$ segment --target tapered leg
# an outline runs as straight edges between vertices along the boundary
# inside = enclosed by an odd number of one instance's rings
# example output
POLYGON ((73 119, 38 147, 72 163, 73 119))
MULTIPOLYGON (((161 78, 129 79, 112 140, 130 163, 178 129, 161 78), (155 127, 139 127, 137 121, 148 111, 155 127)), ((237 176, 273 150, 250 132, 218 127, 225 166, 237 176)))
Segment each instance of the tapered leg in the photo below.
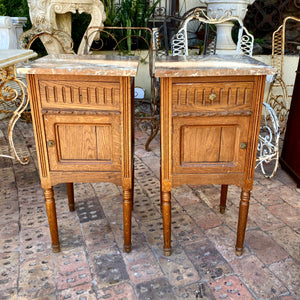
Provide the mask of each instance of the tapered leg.
POLYGON ((162 190, 161 194, 162 208, 163 225, 164 245, 164 253, 167 257, 171 255, 171 192, 163 192, 162 190))
POLYGON ((124 248, 125 252, 129 253, 131 250, 131 221, 132 209, 133 199, 132 194, 132 190, 124 190, 123 193, 123 216, 124 236, 124 248))
POLYGON ((56 212, 54 196, 53 188, 52 187, 48 189, 44 189, 44 193, 46 206, 50 231, 52 242, 53 253, 54 252, 58 252, 60 251, 60 247, 58 234, 58 230, 56 212))
POLYGON ((228 185, 221 185, 221 189, 220 204, 220 213, 223 214, 225 213, 226 205, 227 195, 228 189, 228 185))
POLYGON ((68 197, 68 201, 69 209, 70 211, 74 211, 75 210, 74 199, 74 187, 73 183, 66 183, 68 197))
POLYGON ((241 256, 243 251, 243 247, 245 235, 248 214, 250 195, 250 191, 246 191, 242 190, 241 194, 241 198, 239 212, 239 216, 237 232, 236 252, 236 256, 241 256))

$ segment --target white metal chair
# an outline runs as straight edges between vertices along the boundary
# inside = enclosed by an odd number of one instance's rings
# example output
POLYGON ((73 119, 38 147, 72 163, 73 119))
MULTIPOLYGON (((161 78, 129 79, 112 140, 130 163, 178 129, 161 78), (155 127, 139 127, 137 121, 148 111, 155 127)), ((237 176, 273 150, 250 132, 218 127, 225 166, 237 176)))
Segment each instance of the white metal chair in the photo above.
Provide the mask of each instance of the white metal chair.
POLYGON ((285 39, 286 23, 289 21, 293 21, 300 22, 300 19, 292 16, 288 16, 283 20, 283 24, 279 26, 277 30, 273 32, 272 43, 272 60, 271 65, 277 69, 277 75, 274 79, 270 86, 268 97, 267 101, 274 110, 280 122, 281 130, 284 131, 288 115, 289 110, 288 101, 288 94, 286 85, 283 78, 284 61, 285 51, 285 39), (279 93, 274 90, 278 89, 281 91, 279 93))
POLYGON ((237 37, 236 54, 243 54, 247 55, 252 56, 254 38, 243 25, 242 19, 230 15, 230 12, 227 12, 224 16, 218 17, 217 14, 211 14, 211 16, 207 16, 203 10, 197 7, 183 22, 178 31, 172 38, 171 47, 173 56, 183 55, 181 56, 189 55, 189 44, 188 40, 189 32, 189 26, 193 26, 193 22, 198 22, 198 28, 205 31, 204 35, 203 46, 203 54, 216 54, 217 37, 216 32, 215 26, 222 23, 229 22, 233 22, 239 25, 237 37))
POLYGON ((286 85, 283 79, 283 73, 285 49, 285 33, 287 20, 300 22, 300 19, 290 16, 285 18, 282 25, 273 33, 272 44, 272 66, 277 69, 277 76, 274 77, 270 85, 267 99, 264 105, 264 110, 262 116, 262 123, 259 138, 257 163, 256 167, 260 167, 265 177, 270 178, 274 176, 278 168, 279 158, 279 145, 280 133, 284 132, 289 111, 288 100, 288 94, 286 85))

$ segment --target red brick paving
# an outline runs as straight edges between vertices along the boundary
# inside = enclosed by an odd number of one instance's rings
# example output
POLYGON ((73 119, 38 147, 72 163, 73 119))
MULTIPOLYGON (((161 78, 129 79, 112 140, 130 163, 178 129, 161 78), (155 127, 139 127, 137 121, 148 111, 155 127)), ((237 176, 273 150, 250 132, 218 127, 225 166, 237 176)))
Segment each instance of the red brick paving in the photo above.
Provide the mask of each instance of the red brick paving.
MULTIPOLYGON (((27 166, 22 166, 8 159, 0 158, 0 299, 18 300, 106 299, 143 300, 148 299, 256 299, 277 299, 286 300, 299 299, 300 250, 299 221, 300 191, 287 174, 280 169, 273 179, 266 179, 257 171, 251 200, 244 255, 236 258, 234 251, 240 188, 229 186, 226 214, 220 215, 218 209, 220 186, 180 186, 172 192, 172 233, 173 255, 165 257, 162 250, 162 224, 159 200, 159 166, 160 154, 158 137, 150 146, 152 151, 146 152, 143 147, 147 137, 136 131, 135 166, 135 205, 132 223, 132 253, 123 253, 122 210, 122 193, 121 188, 109 183, 75 184, 75 201, 84 213, 68 212, 66 185, 59 185, 54 188, 56 198, 58 221, 62 251, 56 254, 51 251, 50 237, 45 214, 43 194, 39 183, 35 148, 32 136, 32 124, 17 123, 15 142, 22 152, 31 156, 31 163, 27 166), (92 210, 84 206, 89 200, 93 203, 92 210)), ((5 130, 3 121, 0 126, 0 148, 5 150, 5 130)))

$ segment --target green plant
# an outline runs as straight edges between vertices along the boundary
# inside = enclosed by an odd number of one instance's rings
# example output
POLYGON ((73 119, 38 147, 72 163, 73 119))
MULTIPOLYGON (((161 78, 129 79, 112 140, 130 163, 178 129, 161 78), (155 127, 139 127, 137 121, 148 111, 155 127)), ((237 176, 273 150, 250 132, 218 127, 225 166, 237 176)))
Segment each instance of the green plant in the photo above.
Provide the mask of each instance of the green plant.
POLYGON ((102 0, 103 3, 106 15, 105 25, 108 26, 118 26, 118 22, 119 18, 117 10, 118 10, 117 6, 115 5, 114 0, 102 0))
MULTIPOLYGON (((123 0, 118 11, 120 26, 125 27, 147 27, 149 19, 153 13, 156 7, 161 0, 155 1, 153 5, 149 8, 149 0, 123 0)), ((131 50, 131 39, 130 37, 132 33, 130 29, 126 29, 126 36, 128 36, 127 43, 129 53, 131 50)), ((138 36, 142 35, 140 30, 134 30, 133 34, 138 36)))
POLYGON ((30 28, 31 26, 29 15, 29 10, 27 2, 27 0, 9 0, 11 1, 4 0, 0 0, 0 15, 3 15, 13 17, 27 17, 27 20, 26 27, 30 28))
POLYGON ((7 15, 6 10, 6 8, 4 4, 0 1, 0 15, 2 16, 6 16, 7 15))
POLYGON ((254 41, 254 43, 262 45, 265 44, 265 40, 260 38, 255 38, 254 41))

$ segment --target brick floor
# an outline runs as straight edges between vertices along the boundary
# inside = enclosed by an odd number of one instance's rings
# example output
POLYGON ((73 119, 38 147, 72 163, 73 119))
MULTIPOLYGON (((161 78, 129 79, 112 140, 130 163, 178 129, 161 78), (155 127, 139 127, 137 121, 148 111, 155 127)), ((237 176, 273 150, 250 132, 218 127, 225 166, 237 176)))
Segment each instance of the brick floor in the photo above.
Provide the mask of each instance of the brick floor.
MULTIPOLYGON (((234 251, 240 190, 230 185, 228 193, 228 206, 224 215, 220 215, 218 207, 220 187, 215 185, 197 186, 185 185, 172 190, 172 238, 173 252, 170 257, 164 257, 162 249, 162 224, 160 208, 159 175, 160 150, 158 137, 150 146, 151 152, 145 151, 143 145, 148 137, 136 130, 135 157, 135 206, 133 212, 132 240, 133 246, 131 254, 123 253, 122 210, 122 189, 110 183, 75 184, 76 212, 68 212, 66 185, 58 185, 54 188, 61 246, 61 253, 52 253, 42 190, 39 183, 36 153, 31 124, 18 122, 15 129, 15 144, 18 152, 31 157, 30 165, 22 166, 6 157, 0 159, 0 299, 19 300, 39 299, 43 300, 86 299, 136 300, 213 299, 272 299, 291 300, 299 299, 300 281, 300 212, 300 190, 289 176, 280 169, 274 179, 267 179, 257 170, 250 206, 244 253, 242 257, 236 257, 234 251)), ((0 153, 8 153, 6 130, 7 125, 3 120, 0 124, 0 153)))

